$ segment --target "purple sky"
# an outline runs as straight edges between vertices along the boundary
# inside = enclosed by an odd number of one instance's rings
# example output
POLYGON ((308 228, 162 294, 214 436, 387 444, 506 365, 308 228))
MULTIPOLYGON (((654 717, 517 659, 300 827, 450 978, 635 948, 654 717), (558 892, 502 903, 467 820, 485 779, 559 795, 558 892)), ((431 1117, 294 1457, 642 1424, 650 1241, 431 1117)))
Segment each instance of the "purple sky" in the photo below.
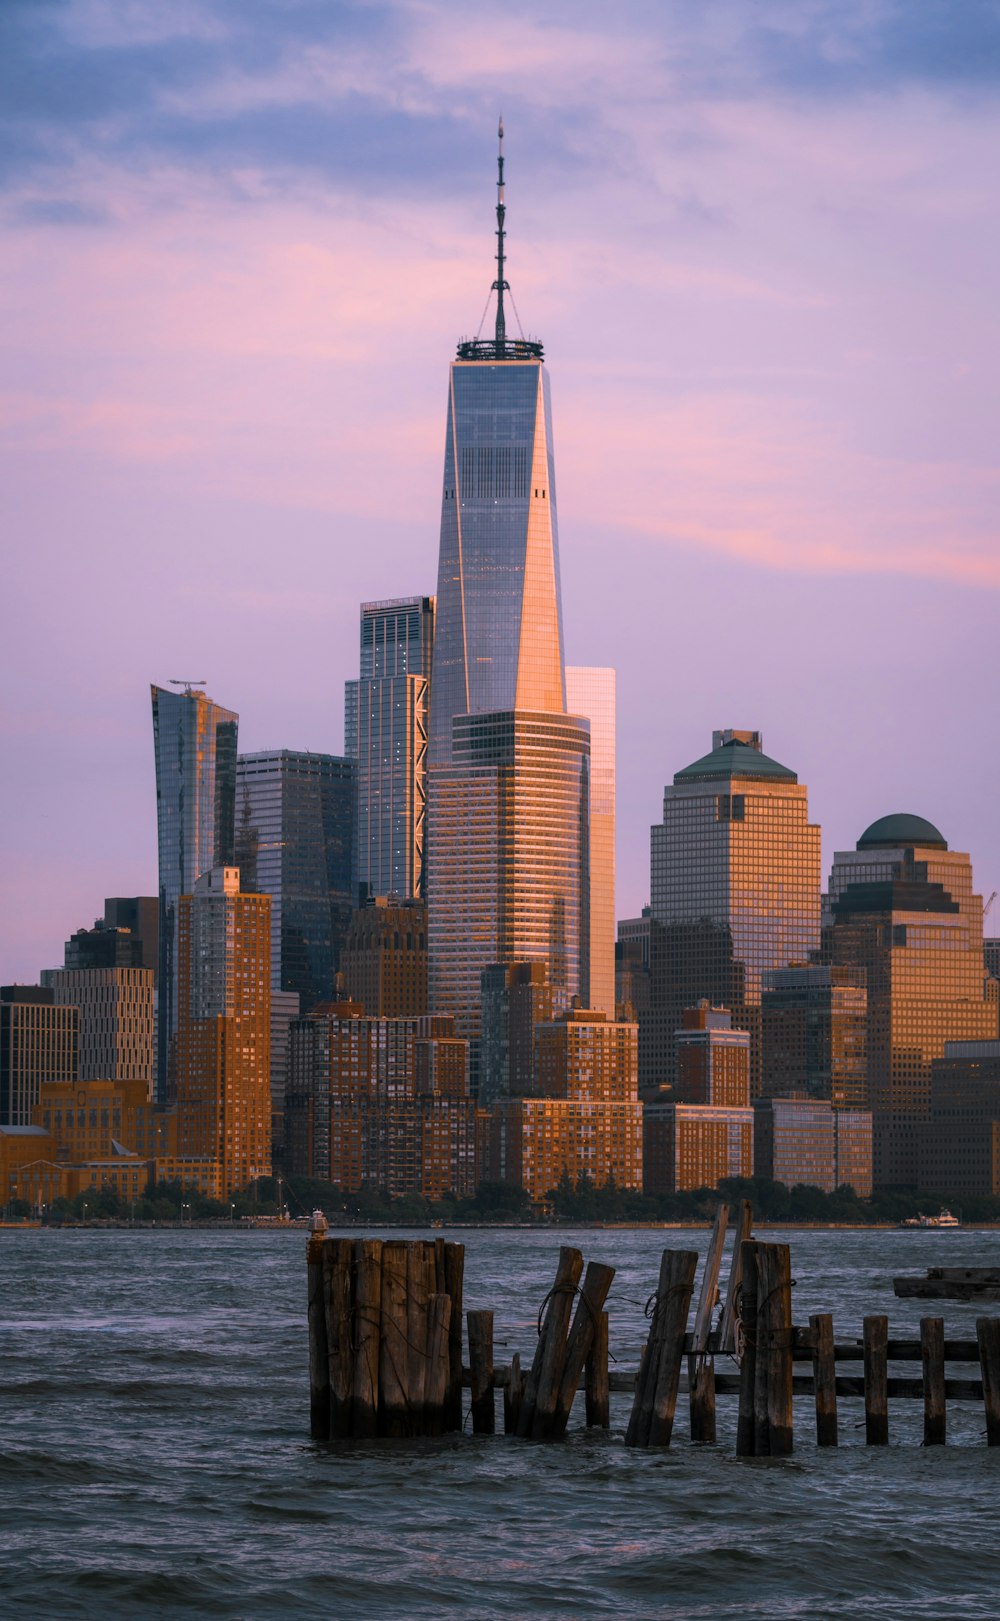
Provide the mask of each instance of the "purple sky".
POLYGON ((359 600, 435 589, 446 380, 456 338, 476 330, 490 280, 496 113, 507 126, 510 279, 525 331, 543 337, 552 374, 567 658, 619 670, 619 916, 634 913, 648 896, 648 829, 672 773, 708 749, 713 726, 759 727, 768 751, 798 771, 824 835, 824 867, 877 816, 900 809, 927 816, 973 858, 978 889, 1000 888, 998 329, 1000 16, 993 0, 679 0, 506 4, 501 16, 443 0, 357 5, 305 0, 5 0, 0 10, 0 316, 5 334, 0 393, 4 536, 2 910, 1 980, 34 978, 109 895, 156 891, 150 681, 205 677, 214 698, 239 711, 241 747, 342 748, 342 680, 356 671, 359 600))

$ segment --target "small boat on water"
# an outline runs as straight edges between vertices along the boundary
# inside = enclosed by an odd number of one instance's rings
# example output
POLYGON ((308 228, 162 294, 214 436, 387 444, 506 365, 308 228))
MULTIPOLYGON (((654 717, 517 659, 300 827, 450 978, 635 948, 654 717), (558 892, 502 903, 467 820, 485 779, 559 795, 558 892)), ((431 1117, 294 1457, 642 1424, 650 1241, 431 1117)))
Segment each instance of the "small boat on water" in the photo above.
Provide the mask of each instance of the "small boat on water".
POLYGON ((944 1206, 937 1216, 923 1214, 902 1220, 898 1225, 903 1229, 953 1229, 962 1227, 960 1219, 944 1206))

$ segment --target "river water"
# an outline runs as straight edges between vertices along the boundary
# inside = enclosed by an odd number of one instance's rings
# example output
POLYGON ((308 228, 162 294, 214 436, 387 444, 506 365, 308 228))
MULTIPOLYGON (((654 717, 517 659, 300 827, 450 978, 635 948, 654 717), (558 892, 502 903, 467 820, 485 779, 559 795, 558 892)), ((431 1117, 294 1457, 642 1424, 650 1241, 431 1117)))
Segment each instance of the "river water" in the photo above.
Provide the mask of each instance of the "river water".
MULTIPOLYGON (((7 1231, 0 1233, 0 1615, 51 1617, 379 1618, 467 1617, 880 1618, 994 1618, 1000 1615, 1000 1449, 986 1449, 981 1407, 952 1404, 946 1448, 922 1449, 920 1403, 891 1403, 891 1447, 866 1450, 860 1402, 840 1400, 841 1447, 818 1452, 812 1439, 810 1403, 796 1401, 796 1451, 790 1459, 735 1460, 735 1400, 719 1398, 719 1444, 695 1448, 688 1440, 684 1397, 670 1452, 627 1452, 621 1443, 630 1397, 613 1397, 611 1434, 586 1431, 576 1410, 566 1442, 542 1447, 497 1437, 319 1447, 308 1440, 304 1233, 229 1230, 7 1231)), ((619 1268, 609 1301, 612 1354, 624 1368, 634 1366, 663 1245, 706 1250, 704 1231, 472 1231, 445 1235, 466 1242, 466 1306, 494 1309, 498 1360, 532 1354, 537 1310, 552 1280, 560 1241, 619 1268)), ((997 1260, 998 1234, 806 1231, 766 1235, 792 1243, 795 1322, 832 1310, 838 1339, 858 1334, 864 1313, 888 1312, 891 1333, 916 1332, 921 1303, 894 1300, 891 1275, 940 1263, 983 1265, 997 1260)), ((973 1337, 976 1307, 941 1304, 949 1335, 973 1337)))

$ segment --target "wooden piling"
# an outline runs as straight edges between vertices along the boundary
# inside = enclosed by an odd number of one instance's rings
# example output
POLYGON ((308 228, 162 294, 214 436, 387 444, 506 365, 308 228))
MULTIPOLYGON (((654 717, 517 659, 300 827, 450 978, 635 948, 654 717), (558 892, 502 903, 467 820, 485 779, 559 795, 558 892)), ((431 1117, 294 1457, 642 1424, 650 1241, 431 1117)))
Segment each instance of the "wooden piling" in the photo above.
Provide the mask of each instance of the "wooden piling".
POLYGON ((471 1382, 471 1408, 473 1433, 492 1435, 495 1431, 495 1403, 493 1387, 493 1311, 475 1310, 467 1313, 467 1325, 471 1382))
POLYGON ((743 1244, 752 1240, 752 1206, 750 1201, 744 1199, 739 1202, 736 1219, 730 1268, 725 1301, 718 1338, 718 1349, 731 1356, 735 1349, 735 1336, 737 1309, 740 1297, 743 1257, 743 1244))
POLYGON ((589 1262, 587 1268, 568 1341, 549 1434, 556 1438, 565 1433, 576 1392, 594 1341, 596 1328, 615 1274, 614 1268, 598 1262, 589 1262))
POLYGON ((863 1319, 864 1381, 866 1444, 871 1445, 887 1445, 889 1440, 888 1417, 887 1361, 888 1320, 885 1316, 873 1315, 863 1319))
POLYGON ((758 1277, 755 1242, 746 1240, 740 1245, 740 1279, 737 1315, 739 1327, 738 1342, 735 1347, 740 1357, 740 1380, 736 1456, 753 1456, 755 1447, 755 1428, 754 1405, 756 1378, 758 1277))
POLYGON ((436 1260, 433 1240, 408 1243, 406 1258, 406 1298, 407 1320, 406 1337, 408 1422, 408 1434, 423 1434, 423 1411, 428 1363, 429 1299, 436 1290, 436 1260))
POLYGON ((982 1317, 977 1319, 976 1325, 987 1432, 987 1443, 989 1447, 1000 1446, 1000 1317, 982 1317))
POLYGON ((524 1375, 521 1370, 520 1355, 515 1352, 511 1359, 508 1381, 504 1388, 503 1396, 504 1410, 504 1434, 509 1435, 517 1435, 518 1425, 524 1389, 524 1375))
POLYGON ((610 1425, 609 1379, 609 1319, 607 1311, 602 1311, 598 1315, 593 1342, 587 1359, 585 1375, 586 1426, 608 1429, 610 1425))
POLYGON ((351 1401, 354 1373, 354 1350, 352 1340, 352 1240, 327 1238, 324 1247, 324 1293, 329 1373, 329 1439, 336 1440, 348 1437, 351 1432, 351 1401))
POLYGON ((328 1440, 330 1428, 329 1358, 327 1339, 323 1269, 325 1238, 319 1233, 307 1240, 307 1302, 309 1349, 310 1432, 313 1439, 328 1440))
POLYGON ((691 1440, 703 1443, 714 1443, 716 1439, 716 1400, 714 1360, 708 1349, 712 1325, 712 1316, 719 1293, 718 1284, 729 1214, 728 1204, 723 1203, 718 1206, 706 1257, 692 1340, 692 1353, 688 1361, 691 1440))
POLYGON ((464 1245, 448 1241, 444 1247, 444 1268, 445 1290, 451 1301, 449 1336, 449 1379, 445 1415, 445 1427, 447 1431, 461 1431, 463 1423, 462 1382, 463 1372, 462 1345, 464 1256, 464 1245))
POLYGON ((397 1438, 410 1434, 408 1383, 407 1245, 404 1240, 383 1241, 381 1287, 381 1330, 379 1350, 379 1434, 397 1438))
POLYGON ((527 1376, 518 1429, 519 1436, 545 1439, 554 1411, 561 1377, 573 1299, 583 1268, 583 1260, 580 1251, 570 1246, 561 1246, 554 1285, 548 1297, 541 1329, 531 1369, 527 1376))
POLYGON ((354 1373, 351 1404, 351 1434, 357 1438, 372 1438, 377 1431, 381 1302, 382 1240, 361 1239, 354 1243, 355 1288, 354 1295, 354 1373))
POLYGON ((424 1408, 423 1431, 426 1435, 437 1436, 445 1433, 450 1374, 449 1336, 451 1309, 451 1299, 447 1293, 434 1292, 428 1299, 428 1331, 427 1338, 428 1360, 424 1386, 424 1408))
POLYGON ((831 1314, 814 1314, 810 1318, 816 1421, 817 1446, 838 1446, 838 1425, 833 1322, 831 1314))
POLYGON ((643 1405, 648 1385, 651 1353, 649 1338, 642 1345, 640 1352, 640 1359, 633 1387, 633 1402, 624 1438, 626 1446, 640 1445, 639 1434, 648 1433, 648 1415, 643 1419, 643 1405))
POLYGON ((922 1318, 920 1324, 920 1339, 923 1382, 924 1426, 924 1445, 944 1445, 946 1440, 946 1409, 945 1388, 944 1323, 943 1318, 922 1318))
POLYGON ((698 1258, 697 1252, 674 1251, 666 1299, 663 1305, 663 1321, 660 1342, 660 1351, 648 1445, 668 1447, 671 1441, 687 1323, 698 1258))
POLYGON ((755 1422, 754 1452, 758 1456, 785 1456, 793 1450, 791 1279, 790 1249, 787 1244, 757 1244, 757 1343, 754 1404, 755 1422))

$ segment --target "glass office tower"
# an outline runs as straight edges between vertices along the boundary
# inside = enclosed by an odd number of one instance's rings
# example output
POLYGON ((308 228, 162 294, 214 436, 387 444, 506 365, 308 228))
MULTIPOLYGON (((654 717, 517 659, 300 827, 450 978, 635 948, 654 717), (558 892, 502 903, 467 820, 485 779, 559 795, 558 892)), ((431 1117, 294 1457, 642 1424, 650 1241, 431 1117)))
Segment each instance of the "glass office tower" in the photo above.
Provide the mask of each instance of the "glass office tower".
POLYGON ((357 832, 353 883, 360 904, 373 895, 394 895, 405 901, 423 895, 423 861, 431 663, 434 632, 434 597, 413 597, 362 604, 360 676, 345 683, 345 754, 356 763, 357 832))
POLYGON ((566 713, 551 405, 540 342, 506 337, 504 257, 505 213, 502 147, 498 164, 496 318, 494 337, 461 342, 449 380, 430 720, 427 858, 429 997, 431 1010, 453 1012, 458 1032, 475 1040, 479 1033, 481 973, 488 966, 526 960, 545 961, 557 1007, 589 992, 589 724, 566 713))
POLYGON ((274 992, 298 993, 301 1013, 334 996, 334 980, 353 909, 354 765, 350 760, 330 755, 284 749, 241 755, 237 765, 237 822, 236 855, 243 893, 271 896, 271 987, 274 992))
POLYGON ((677 773, 664 792, 663 821, 651 831, 650 1041, 641 1045, 647 1069, 640 1082, 649 1092, 676 1077, 675 1031, 680 1028, 682 1011, 703 997, 732 1011, 733 1026, 751 1033, 751 1096, 761 1092, 761 990, 764 971, 808 962, 820 943, 820 828, 808 821, 807 791, 793 771, 763 754, 759 732, 714 732, 712 752, 677 773))
POLYGON ((614 1020, 616 1001, 615 818, 616 788, 616 671, 611 668, 568 666, 565 671, 568 711, 585 718, 590 724, 590 897, 588 1006, 614 1020))
POLYGON ((156 777, 159 885, 159 941, 157 1031, 157 1100, 169 1102, 172 1087, 173 1045, 177 1027, 177 909, 180 895, 192 893, 197 878, 214 867, 233 865, 238 715, 214 703, 196 684, 180 684, 184 689, 176 692, 151 686, 156 777))

